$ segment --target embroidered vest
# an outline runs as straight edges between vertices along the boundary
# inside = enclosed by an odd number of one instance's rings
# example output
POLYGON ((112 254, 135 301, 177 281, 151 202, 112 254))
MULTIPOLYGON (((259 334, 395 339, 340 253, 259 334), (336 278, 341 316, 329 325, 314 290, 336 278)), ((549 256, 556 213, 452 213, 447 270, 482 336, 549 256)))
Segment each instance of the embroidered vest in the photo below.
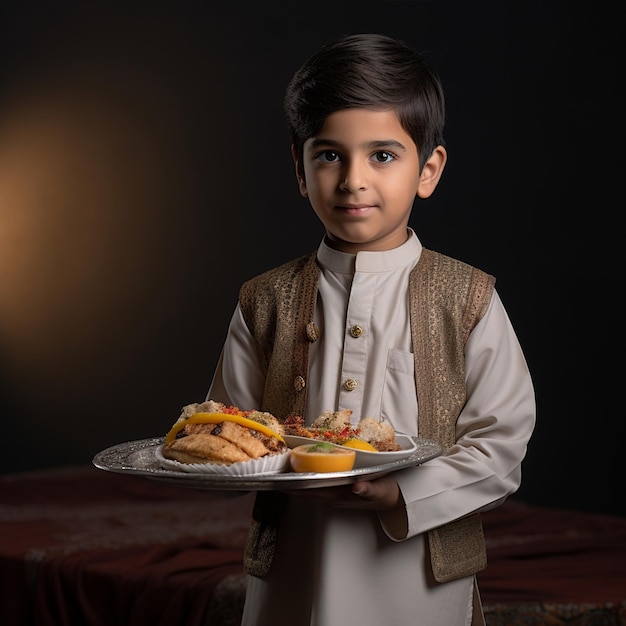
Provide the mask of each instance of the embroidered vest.
MULTIPOLYGON (((410 321, 418 408, 418 431, 421 436, 439 441, 445 451, 455 443, 455 424, 465 401, 464 347, 471 331, 486 312, 495 284, 495 278, 467 264, 424 248, 421 256, 409 279, 410 321)), ((266 384, 260 409, 284 419, 290 415, 305 414, 310 344, 319 338, 319 331, 312 321, 316 302, 319 271, 315 253, 296 259, 253 278, 241 286, 240 303, 245 321, 256 343, 261 366, 266 377, 266 384)), ((486 567, 486 549, 480 514, 473 514, 429 531, 428 542, 433 573, 437 581, 444 582, 475 573, 486 567)), ((262 577, 269 572, 285 495, 271 491, 257 493, 243 562, 249 574, 262 577)))

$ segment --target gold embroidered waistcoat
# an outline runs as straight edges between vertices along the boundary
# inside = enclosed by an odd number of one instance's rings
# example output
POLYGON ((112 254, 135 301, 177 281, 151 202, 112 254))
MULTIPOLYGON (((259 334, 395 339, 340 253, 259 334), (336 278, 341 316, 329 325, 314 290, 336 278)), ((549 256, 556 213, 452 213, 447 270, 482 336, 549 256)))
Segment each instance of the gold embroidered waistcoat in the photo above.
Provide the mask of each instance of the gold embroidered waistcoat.
MULTIPOLYGON (((437 440, 445 451, 455 443, 456 421, 465 402, 464 347, 471 331, 486 312, 494 289, 495 278, 465 263, 424 248, 409 280, 410 322, 418 406, 418 432, 420 436, 437 440)), ((280 418, 305 414, 310 344, 318 339, 319 332, 313 321, 320 270, 314 253, 296 259, 253 278, 241 286, 240 303, 245 321, 255 341, 266 384, 260 410, 268 411, 280 418)), ((480 514, 473 514, 428 531, 428 542, 433 573, 437 581, 444 582, 475 573, 486 567, 486 550, 480 514)), ((258 492, 244 558, 245 569, 252 575, 263 576, 269 571, 285 496, 277 492, 258 492)))

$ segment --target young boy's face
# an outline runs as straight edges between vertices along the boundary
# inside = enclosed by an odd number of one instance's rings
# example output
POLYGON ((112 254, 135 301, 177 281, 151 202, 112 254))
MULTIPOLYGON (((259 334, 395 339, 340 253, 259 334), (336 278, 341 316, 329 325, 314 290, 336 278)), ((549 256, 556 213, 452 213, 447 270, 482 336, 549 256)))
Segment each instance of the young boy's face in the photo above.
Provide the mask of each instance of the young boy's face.
POLYGON ((308 198, 315 212, 325 227, 331 245, 341 251, 352 253, 362 250, 380 251, 395 248, 407 240, 407 227, 415 196, 428 197, 435 188, 445 164, 445 151, 441 146, 433 153, 420 176, 418 148, 401 125, 395 111, 377 111, 366 109, 348 109, 335 112, 329 116, 318 134, 304 142, 302 163, 294 155, 301 194, 308 198))

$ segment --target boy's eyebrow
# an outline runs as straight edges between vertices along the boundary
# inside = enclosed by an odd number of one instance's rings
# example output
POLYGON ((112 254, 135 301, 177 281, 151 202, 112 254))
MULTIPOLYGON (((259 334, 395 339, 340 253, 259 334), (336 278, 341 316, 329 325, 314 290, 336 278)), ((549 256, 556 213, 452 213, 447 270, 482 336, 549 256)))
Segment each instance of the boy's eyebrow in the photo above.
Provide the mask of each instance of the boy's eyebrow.
MULTIPOLYGON (((368 149, 377 149, 392 148, 406 152, 407 148, 400 142, 392 139, 386 140, 374 140, 363 144, 363 148, 368 149)), ((322 138, 311 139, 310 148, 314 149, 321 146, 342 147, 341 143, 331 139, 322 138)))

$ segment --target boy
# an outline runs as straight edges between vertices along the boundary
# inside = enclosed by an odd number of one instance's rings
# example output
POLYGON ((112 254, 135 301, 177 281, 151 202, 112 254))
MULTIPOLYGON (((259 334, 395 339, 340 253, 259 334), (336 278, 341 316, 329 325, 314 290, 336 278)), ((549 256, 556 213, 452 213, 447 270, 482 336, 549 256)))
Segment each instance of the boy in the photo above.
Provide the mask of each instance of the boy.
POLYGON ((326 230, 318 250, 244 283, 208 397, 246 409, 260 408, 279 416, 302 415, 308 424, 326 410, 352 409, 354 422, 366 416, 389 420, 397 431, 438 440, 445 454, 424 464, 349 486, 257 494, 245 559, 249 578, 243 621, 244 625, 389 626, 458 626, 484 623, 475 576, 487 564, 479 511, 496 506, 520 486, 520 467, 535 421, 534 393, 528 367, 490 275, 463 263, 424 248, 408 223, 414 201, 432 195, 440 179, 448 156, 443 142, 444 99, 439 79, 410 46, 381 34, 350 35, 322 48, 297 71, 286 90, 285 104, 298 185, 326 230))

